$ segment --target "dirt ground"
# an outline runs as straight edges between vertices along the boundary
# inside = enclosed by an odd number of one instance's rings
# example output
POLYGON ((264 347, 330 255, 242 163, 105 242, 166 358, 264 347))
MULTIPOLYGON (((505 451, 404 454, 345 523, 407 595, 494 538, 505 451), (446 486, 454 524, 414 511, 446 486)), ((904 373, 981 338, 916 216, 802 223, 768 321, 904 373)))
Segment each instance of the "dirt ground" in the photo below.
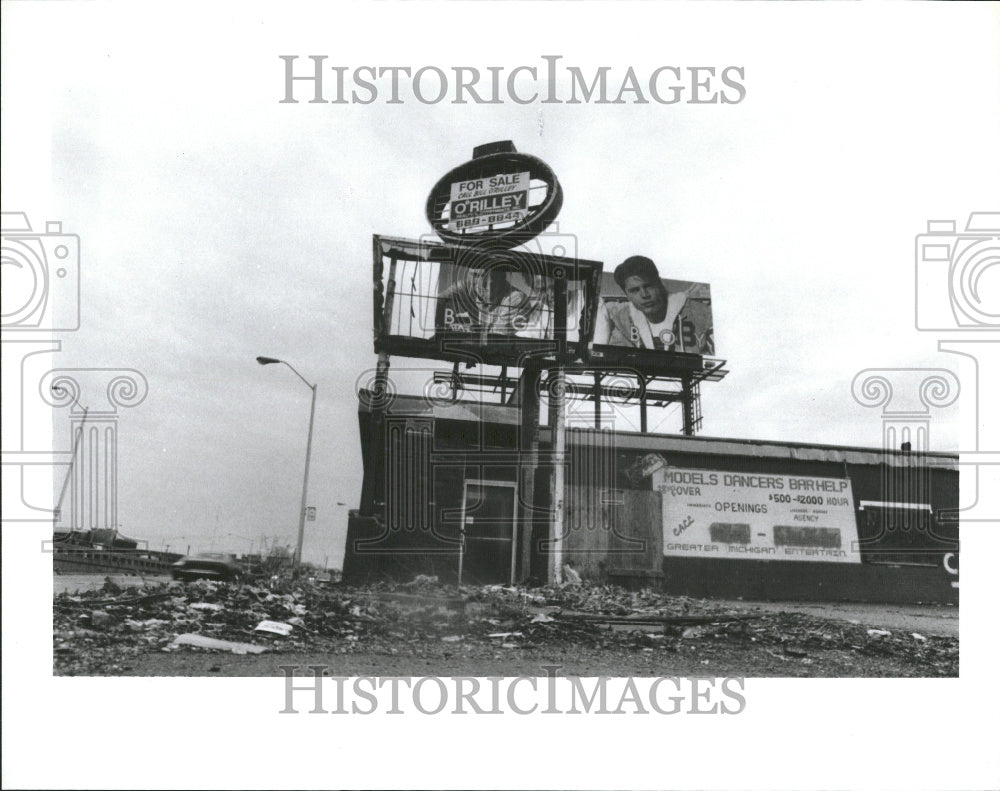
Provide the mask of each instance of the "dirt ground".
POLYGON ((282 675, 289 664, 310 675, 309 665, 325 665, 328 675, 401 676, 446 675, 544 676, 549 665, 561 676, 925 677, 958 677, 958 608, 727 602, 668 596, 650 591, 632 592, 608 586, 446 589, 427 579, 408 585, 356 589, 288 582, 246 585, 199 582, 187 584, 132 580, 127 588, 116 580, 85 589, 66 587, 54 597, 54 671, 55 675, 253 677, 282 675), (178 634, 220 640, 221 649, 177 645, 178 634), (285 624, 286 636, 258 630, 266 620, 285 624), (264 653, 232 653, 248 644, 264 653))
POLYGON ((342 653, 283 652, 270 654, 237 656, 229 654, 191 652, 183 654, 144 653, 120 665, 112 675, 135 676, 204 676, 237 677, 283 676, 283 666, 295 666, 295 675, 312 675, 311 665, 327 666, 327 675, 399 677, 435 675, 452 676, 545 676, 547 666, 557 666, 559 676, 611 676, 615 677, 698 676, 770 678, 801 677, 890 677, 935 676, 939 673, 913 667, 911 662, 890 657, 865 655, 849 650, 818 651, 807 657, 786 656, 764 648, 751 648, 705 643, 680 647, 671 651, 571 646, 492 651, 490 647, 464 647, 456 651, 432 644, 422 647, 419 653, 402 656, 383 650, 346 651, 342 653))

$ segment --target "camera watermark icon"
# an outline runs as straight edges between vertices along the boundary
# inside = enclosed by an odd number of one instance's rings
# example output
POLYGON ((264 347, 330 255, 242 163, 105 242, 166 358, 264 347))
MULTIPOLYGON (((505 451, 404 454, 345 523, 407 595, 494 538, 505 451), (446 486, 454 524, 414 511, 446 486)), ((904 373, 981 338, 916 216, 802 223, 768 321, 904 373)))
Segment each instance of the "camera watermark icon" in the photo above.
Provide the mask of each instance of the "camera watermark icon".
POLYGON ((20 212, 3 212, 2 217, 2 259, 0 265, 2 276, 2 328, 3 332, 24 331, 74 331, 80 327, 80 241, 78 235, 62 233, 62 222, 51 221, 46 223, 44 232, 34 231, 26 215, 20 212))
POLYGON ((118 434, 119 410, 141 404, 149 389, 145 378, 138 370, 115 368, 52 368, 50 355, 62 350, 62 341, 52 339, 51 333, 78 331, 80 324, 80 238, 63 232, 61 222, 46 222, 45 231, 34 231, 26 215, 20 212, 2 213, 2 379, 3 399, 2 419, 3 523, 60 524, 73 528, 117 528, 118 434), (69 437, 63 442, 59 409, 69 410, 69 437))
POLYGON ((927 232, 916 236, 916 328, 921 331, 1000 330, 1000 212, 972 212, 961 232, 953 220, 932 220, 927 222, 927 232))
POLYGON ((994 493, 1000 490, 1000 422, 993 406, 996 394, 1000 389, 1000 223, 1000 211, 971 212, 962 231, 954 220, 932 220, 927 222, 927 232, 915 236, 916 291, 915 296, 915 324, 919 331, 940 333, 937 350, 962 356, 974 364, 971 388, 967 388, 962 411, 963 419, 971 418, 972 447, 964 443, 960 453, 960 466, 972 474, 962 477, 966 487, 971 480, 973 492, 963 491, 963 500, 973 503, 960 509, 963 522, 995 521, 999 515, 994 493))
POLYGON ((895 543, 902 547, 906 533, 922 535, 910 548, 941 554, 945 571, 956 578, 951 585, 958 587, 958 522, 994 521, 988 495, 994 488, 982 478, 1000 469, 1000 432, 989 412, 1000 381, 1000 258, 1000 212, 972 212, 961 229, 955 220, 929 220, 926 232, 915 237, 915 326, 918 331, 939 333, 938 350, 968 357, 976 364, 970 387, 965 387, 961 413, 973 417, 974 447, 960 451, 957 469, 973 468, 971 497, 964 474, 961 504, 957 490, 950 496, 932 490, 935 465, 949 463, 929 453, 932 421, 931 409, 950 406, 957 401, 961 388, 958 376, 948 369, 914 368, 866 369, 855 376, 851 392, 859 405, 882 408, 884 462, 882 466, 880 501, 860 503, 859 523, 868 535, 861 537, 870 552, 879 552, 895 543))

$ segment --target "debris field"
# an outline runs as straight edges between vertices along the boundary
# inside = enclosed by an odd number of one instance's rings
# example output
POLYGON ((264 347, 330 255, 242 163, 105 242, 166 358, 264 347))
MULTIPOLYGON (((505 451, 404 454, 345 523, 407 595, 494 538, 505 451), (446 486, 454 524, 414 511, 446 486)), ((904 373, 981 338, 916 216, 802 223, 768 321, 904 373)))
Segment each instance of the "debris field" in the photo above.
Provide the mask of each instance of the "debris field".
POLYGON ((116 675, 129 669, 130 662, 140 655, 194 651, 232 654, 293 653, 420 655, 423 648, 449 646, 455 650, 503 652, 545 648, 648 652, 654 655, 722 648, 735 652, 762 652, 780 663, 807 665, 806 675, 824 675, 823 658, 836 653, 841 668, 853 658, 869 669, 883 662, 907 676, 958 677, 958 638, 870 628, 859 623, 788 612, 758 612, 727 609, 724 603, 607 586, 582 584, 530 588, 498 586, 465 587, 441 586, 434 577, 418 577, 410 583, 351 587, 282 579, 246 584, 207 581, 175 582, 123 588, 108 579, 102 589, 55 595, 53 613, 54 674, 59 675, 116 675))

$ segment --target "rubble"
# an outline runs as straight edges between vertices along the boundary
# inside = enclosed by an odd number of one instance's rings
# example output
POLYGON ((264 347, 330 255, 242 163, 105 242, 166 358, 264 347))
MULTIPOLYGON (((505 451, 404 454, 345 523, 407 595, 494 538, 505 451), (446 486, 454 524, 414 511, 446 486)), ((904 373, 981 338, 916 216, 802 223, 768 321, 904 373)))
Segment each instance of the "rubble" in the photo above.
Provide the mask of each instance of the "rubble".
POLYGON ((290 623, 285 623, 266 620, 262 620, 254 629, 255 632, 264 632, 274 634, 281 636, 288 636, 291 634, 293 627, 290 623))
POLYGON ((215 602, 196 602, 188 606, 192 609, 217 612, 223 610, 223 605, 215 602))
POLYGON ((578 572, 568 564, 563 565, 563 576, 566 585, 578 585, 582 583, 582 580, 578 572))
POLYGON ((55 671, 60 674, 103 674, 120 667, 129 657, 159 651, 177 652, 213 650, 259 652, 359 653, 417 655, 429 644, 453 644, 456 651, 544 647, 653 652, 667 655, 678 650, 702 652, 723 646, 738 656, 740 651, 763 651, 785 663, 812 664, 827 656, 899 660, 918 675, 955 676, 958 671, 958 638, 893 633, 850 622, 788 612, 729 610, 724 603, 588 583, 534 588, 503 586, 444 586, 436 577, 422 576, 405 585, 380 584, 361 588, 277 579, 254 585, 199 580, 185 584, 170 582, 142 588, 118 588, 56 595, 53 610, 53 651, 55 671))
POLYGON ((111 620, 111 616, 106 612, 101 610, 96 610, 91 612, 90 617, 90 622, 93 627, 100 628, 109 624, 111 620))
POLYGON ((199 634, 183 634, 177 636, 169 647, 185 645, 208 649, 229 651, 236 654, 259 653, 266 651, 266 647, 256 645, 216 639, 199 634))

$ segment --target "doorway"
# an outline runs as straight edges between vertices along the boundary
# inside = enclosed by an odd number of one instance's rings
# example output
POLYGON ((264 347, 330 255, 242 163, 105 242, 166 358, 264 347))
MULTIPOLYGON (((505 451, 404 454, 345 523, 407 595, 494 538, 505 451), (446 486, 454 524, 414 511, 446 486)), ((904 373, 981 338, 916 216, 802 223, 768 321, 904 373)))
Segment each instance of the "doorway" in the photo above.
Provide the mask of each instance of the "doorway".
POLYGON ((512 585, 514 581, 517 538, 516 498, 517 482, 476 479, 464 481, 462 508, 462 519, 464 527, 464 549, 461 562, 463 584, 497 584, 512 585))

